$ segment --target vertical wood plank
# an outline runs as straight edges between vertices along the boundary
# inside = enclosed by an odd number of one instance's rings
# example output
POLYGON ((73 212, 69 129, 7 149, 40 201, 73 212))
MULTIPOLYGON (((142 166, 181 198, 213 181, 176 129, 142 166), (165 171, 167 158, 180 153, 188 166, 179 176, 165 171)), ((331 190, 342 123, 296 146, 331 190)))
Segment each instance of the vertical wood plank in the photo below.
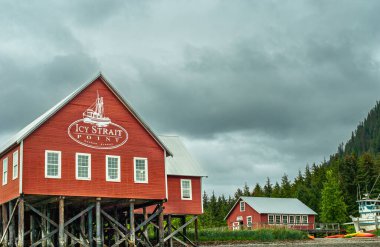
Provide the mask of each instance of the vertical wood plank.
POLYGON ((99 198, 97 198, 96 201, 96 247, 102 247, 101 234, 101 212, 100 203, 101 199, 99 198))
POLYGON ((23 247, 24 245, 24 208, 25 210, 24 203, 24 198, 22 194, 19 199, 18 210, 18 247, 23 247))
POLYGON ((130 220, 130 229, 131 233, 130 238, 131 243, 134 247, 135 243, 135 225, 134 208, 134 204, 135 200, 133 199, 132 198, 129 202, 130 220))
MULTIPOLYGON (((9 247, 14 247, 15 245, 15 223, 14 216, 12 219, 10 218, 9 219, 11 223, 10 222, 9 231, 9 244, 8 242, 9 247)), ((9 213, 8 213, 11 217, 11 214, 13 210, 13 202, 11 201, 9 201, 8 206, 9 213)))
MULTIPOLYGON (((169 213, 169 215, 167 215, 167 227, 168 235, 170 235, 172 231, 171 228, 172 230, 172 217, 169 213)), ((169 247, 173 247, 173 238, 170 238, 169 241, 169 247)))
MULTIPOLYGON (((163 210, 161 210, 161 214, 160 212, 158 219, 159 217, 159 221, 158 223, 159 229, 158 233, 159 237, 159 247, 164 247, 164 227, 163 223, 164 219, 164 215, 163 210)), ((162 208, 162 204, 160 204, 159 207, 162 208)))
POLYGON ((198 244, 199 240, 198 229, 198 218, 196 218, 194 222, 195 239, 196 244, 198 244))
MULTIPOLYGON (((42 218, 41 221, 41 237, 44 238, 46 236, 47 232, 47 222, 46 220, 42 218)), ((34 225, 32 225, 32 223, 34 224, 33 216, 32 215, 30 216, 31 222, 30 221, 31 229, 31 233, 30 238, 31 236, 31 242, 34 237, 34 235, 32 231, 32 227, 34 232, 35 228, 34 230, 34 225)), ((49 217, 47 214, 47 207, 48 206, 44 205, 41 210, 43 214, 49 217)), ((41 244, 42 247, 47 247, 47 242, 45 239, 41 244)))
POLYGON ((89 246, 92 247, 93 247, 93 222, 92 217, 93 217, 92 213, 93 215, 92 208, 88 213, 88 234, 89 246))
MULTIPOLYGON (((145 222, 148 218, 148 216, 147 211, 145 206, 143 209, 144 220, 145 222)), ((149 241, 149 239, 148 230, 146 226, 145 232, 144 230, 144 234, 149 241)))
POLYGON ((3 243, 3 247, 7 247, 8 245, 8 235, 9 234, 5 233, 5 228, 7 227, 5 227, 8 223, 8 217, 7 204, 5 203, 3 204, 2 205, 2 214, 3 230, 3 235, 5 235, 4 238, 3 243))
POLYGON ((64 225, 64 197, 60 197, 59 200, 59 238, 58 236, 59 247, 65 247, 66 243, 65 242, 64 225))

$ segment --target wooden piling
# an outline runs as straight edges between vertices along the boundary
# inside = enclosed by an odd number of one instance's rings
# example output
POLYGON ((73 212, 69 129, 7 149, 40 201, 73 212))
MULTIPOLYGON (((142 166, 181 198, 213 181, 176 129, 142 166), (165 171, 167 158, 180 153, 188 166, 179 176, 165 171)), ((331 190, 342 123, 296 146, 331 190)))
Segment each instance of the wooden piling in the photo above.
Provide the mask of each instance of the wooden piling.
MULTIPOLYGON (((34 232, 32 231, 35 231, 34 220, 33 215, 30 215, 30 235, 31 242, 35 243, 34 242, 34 232)), ((47 233, 47 223, 46 219, 42 218, 41 221, 41 236, 43 239, 46 235, 47 233)), ((45 205, 41 208, 42 214, 47 215, 47 206, 45 205)), ((47 247, 47 242, 45 239, 41 244, 42 247, 47 247)))
POLYGON ((3 204, 2 205, 2 215, 3 229, 3 233, 4 237, 3 244, 2 242, 3 247, 7 247, 8 245, 8 233, 6 231, 6 227, 8 223, 8 212, 6 203, 5 203, 3 204))
MULTIPOLYGON (((33 244, 35 241, 35 220, 33 214, 30 214, 30 224, 29 222, 30 227, 29 230, 30 244, 33 244)), ((41 236, 43 237, 45 236, 44 231, 46 230, 42 229, 41 232, 41 236)), ((46 245, 44 246, 46 247, 46 245)))
MULTIPOLYGON (((9 231, 9 244, 8 242, 9 247, 14 247, 15 245, 15 219, 10 217, 9 219, 11 223, 10 222, 9 231)), ((8 206, 9 214, 10 216, 13 210, 13 202, 11 201, 9 201, 8 206)))
POLYGON ((22 194, 19 199, 18 208, 18 247, 23 247, 24 245, 24 213, 25 209, 24 204, 24 198, 22 194))
POLYGON ((132 198, 129 202, 129 206, 130 220, 130 233, 131 231, 130 238, 130 242, 134 247, 135 243, 135 225, 134 208, 134 204, 135 200, 133 199, 132 198))
MULTIPOLYGON (((170 235, 172 231, 172 217, 169 213, 169 215, 167 215, 167 229, 168 235, 170 235)), ((173 238, 170 238, 169 241, 169 247, 173 247, 173 238)))
POLYGON ((88 233, 89 247, 93 247, 93 227, 92 212, 92 208, 88 213, 88 233))
POLYGON ((102 247, 101 234, 101 212, 100 203, 101 199, 99 198, 97 198, 96 201, 96 247, 102 247))
MULTIPOLYGON (((163 223, 164 219, 164 216, 163 209, 160 213, 158 219, 159 217, 158 227, 159 225, 159 247, 164 247, 164 227, 163 223)), ((159 205, 160 209, 162 208, 162 204, 159 205)))
MULTIPOLYGON (((145 221, 149 218, 148 217, 147 211, 145 206, 143 209, 144 222, 145 221)), ((144 234, 147 240, 149 241, 149 238, 148 231, 147 227, 146 227, 143 234, 144 234)))
POLYGON ((196 218, 194 222, 194 231, 195 239, 194 239, 197 245, 199 241, 198 228, 198 218, 196 218))
POLYGON ((66 245, 65 241, 64 226, 64 197, 60 197, 59 200, 59 235, 58 237, 59 247, 65 247, 66 245))
MULTIPOLYGON (((187 230, 185 226, 183 229, 183 233, 182 233, 184 237, 183 236, 183 240, 186 244, 187 240, 186 238, 187 236, 187 230)), ((181 219, 181 225, 185 225, 186 223, 186 216, 182 216, 181 219)))
MULTIPOLYGON (((119 222, 119 216, 117 206, 115 206, 114 209, 114 217, 117 222, 119 222)), ((114 232, 114 237, 116 243, 120 238, 119 232, 115 231, 114 232)))

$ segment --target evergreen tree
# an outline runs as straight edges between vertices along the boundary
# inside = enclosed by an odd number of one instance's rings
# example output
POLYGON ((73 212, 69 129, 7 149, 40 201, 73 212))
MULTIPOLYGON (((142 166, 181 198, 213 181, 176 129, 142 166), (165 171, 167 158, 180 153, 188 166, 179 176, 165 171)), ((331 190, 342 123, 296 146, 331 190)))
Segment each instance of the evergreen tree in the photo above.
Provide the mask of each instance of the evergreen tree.
POLYGON ((281 197, 281 188, 278 182, 276 182, 274 188, 273 186, 273 190, 271 194, 271 197, 277 198, 281 197))
POLYGON ((267 177, 267 180, 265 185, 263 189, 264 193, 264 196, 267 197, 271 197, 272 191, 273 191, 271 182, 270 181, 269 177, 267 177))
POLYGON ((349 155, 345 155, 339 166, 340 182, 345 202, 347 206, 347 210, 349 215, 357 215, 358 207, 356 202, 357 196, 356 190, 357 190, 357 172, 358 168, 356 155, 353 154, 349 155))
POLYGON ((377 175, 375 172, 375 166, 373 158, 371 154, 367 152, 360 157, 358 167, 358 172, 357 177, 358 183, 360 186, 362 192, 369 193, 372 187, 375 183, 376 177, 377 179, 377 175))
POLYGON ((249 187, 247 184, 248 183, 245 183, 243 189, 243 196, 250 196, 251 195, 249 187))
POLYGON ((259 183, 256 183, 256 184, 252 193, 253 196, 258 197, 263 197, 264 195, 263 189, 261 187, 259 183))
POLYGON ((346 222, 347 218, 347 207, 344 201, 337 177, 332 170, 328 170, 326 174, 326 181, 323 185, 322 196, 321 207, 321 211, 320 215, 322 222, 334 222, 341 223, 346 222))
POLYGON ((285 174, 282 176, 281 183, 281 197, 286 198, 290 198, 292 193, 290 181, 289 180, 287 174, 285 174))

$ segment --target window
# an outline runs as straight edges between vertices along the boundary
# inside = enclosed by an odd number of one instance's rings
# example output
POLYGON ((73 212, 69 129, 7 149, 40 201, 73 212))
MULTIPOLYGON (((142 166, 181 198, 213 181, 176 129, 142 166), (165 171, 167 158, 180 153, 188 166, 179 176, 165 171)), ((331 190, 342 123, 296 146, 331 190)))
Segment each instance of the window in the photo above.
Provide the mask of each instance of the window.
POLYGON ((6 185, 7 184, 8 170, 8 158, 5 158, 3 161, 3 172, 2 185, 6 185))
POLYGON ((184 200, 192 200, 192 193, 191 180, 189 179, 181 179, 181 199, 184 200))
POLYGON ((134 175, 134 179, 135 183, 148 183, 148 162, 147 158, 134 158, 134 170, 135 168, 134 175))
POLYGON ((302 218, 302 224, 308 224, 308 216, 307 215, 303 215, 302 218))
POLYGON ((281 215, 276 215, 275 217, 276 221, 276 224, 281 224, 281 215))
POLYGON ((91 180, 91 154, 80 153, 76 153, 76 179, 81 180, 91 180))
POLYGON ((296 217, 296 224, 300 224, 301 222, 301 217, 302 216, 298 215, 296 217))
POLYGON ((106 181, 116 182, 120 182, 120 156, 113 156, 107 155, 106 158, 106 181))
POLYGON ((18 176, 18 165, 19 161, 18 156, 18 151, 17 151, 13 153, 13 172, 12 179, 16 179, 18 176))
POLYGON ((294 219, 294 215, 290 215, 289 218, 289 222, 290 224, 294 224, 295 223, 294 219))
POLYGON ((251 227, 252 225, 252 216, 247 216, 247 227, 251 227))
POLYGON ((268 215, 268 223, 270 224, 274 224, 274 215, 268 215))
POLYGON ((282 218, 282 220, 283 224, 287 224, 288 222, 288 216, 287 215, 283 215, 282 218))
POLYGON ((245 211, 245 202, 244 201, 240 201, 240 211, 243 212, 245 211))
POLYGON ((61 178, 61 152, 59 151, 47 151, 49 150, 45 151, 45 177, 48 178, 61 178))

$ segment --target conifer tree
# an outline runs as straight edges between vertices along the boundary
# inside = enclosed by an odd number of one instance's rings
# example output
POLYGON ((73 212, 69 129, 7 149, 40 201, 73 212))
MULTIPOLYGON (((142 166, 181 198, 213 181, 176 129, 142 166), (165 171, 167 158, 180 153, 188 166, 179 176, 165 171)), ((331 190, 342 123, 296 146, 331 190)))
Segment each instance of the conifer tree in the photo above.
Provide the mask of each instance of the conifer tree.
POLYGON ((267 197, 271 197, 272 192, 273 190, 272 185, 270 181, 269 177, 267 177, 267 180, 265 185, 263 189, 264 193, 264 196, 267 197))
POLYGON ((281 188, 278 182, 276 182, 274 188, 273 186, 273 190, 271 194, 271 197, 277 198, 281 197, 281 188))
POLYGON ((320 212, 321 221, 324 222, 344 223, 347 219, 347 207, 344 201, 341 189, 340 190, 339 182, 336 175, 331 169, 326 172, 326 181, 323 185, 321 205, 321 214, 320 212))
POLYGON ((291 185, 289 180, 287 174, 285 174, 282 176, 281 183, 281 197, 286 198, 290 198, 291 196, 292 191, 291 190, 291 185))
POLYGON ((249 187, 247 184, 248 183, 245 183, 243 189, 243 196, 250 196, 251 195, 249 187))
POLYGON ((256 184, 252 193, 252 196, 259 197, 263 197, 264 195, 263 189, 261 187, 259 183, 256 183, 256 184))

